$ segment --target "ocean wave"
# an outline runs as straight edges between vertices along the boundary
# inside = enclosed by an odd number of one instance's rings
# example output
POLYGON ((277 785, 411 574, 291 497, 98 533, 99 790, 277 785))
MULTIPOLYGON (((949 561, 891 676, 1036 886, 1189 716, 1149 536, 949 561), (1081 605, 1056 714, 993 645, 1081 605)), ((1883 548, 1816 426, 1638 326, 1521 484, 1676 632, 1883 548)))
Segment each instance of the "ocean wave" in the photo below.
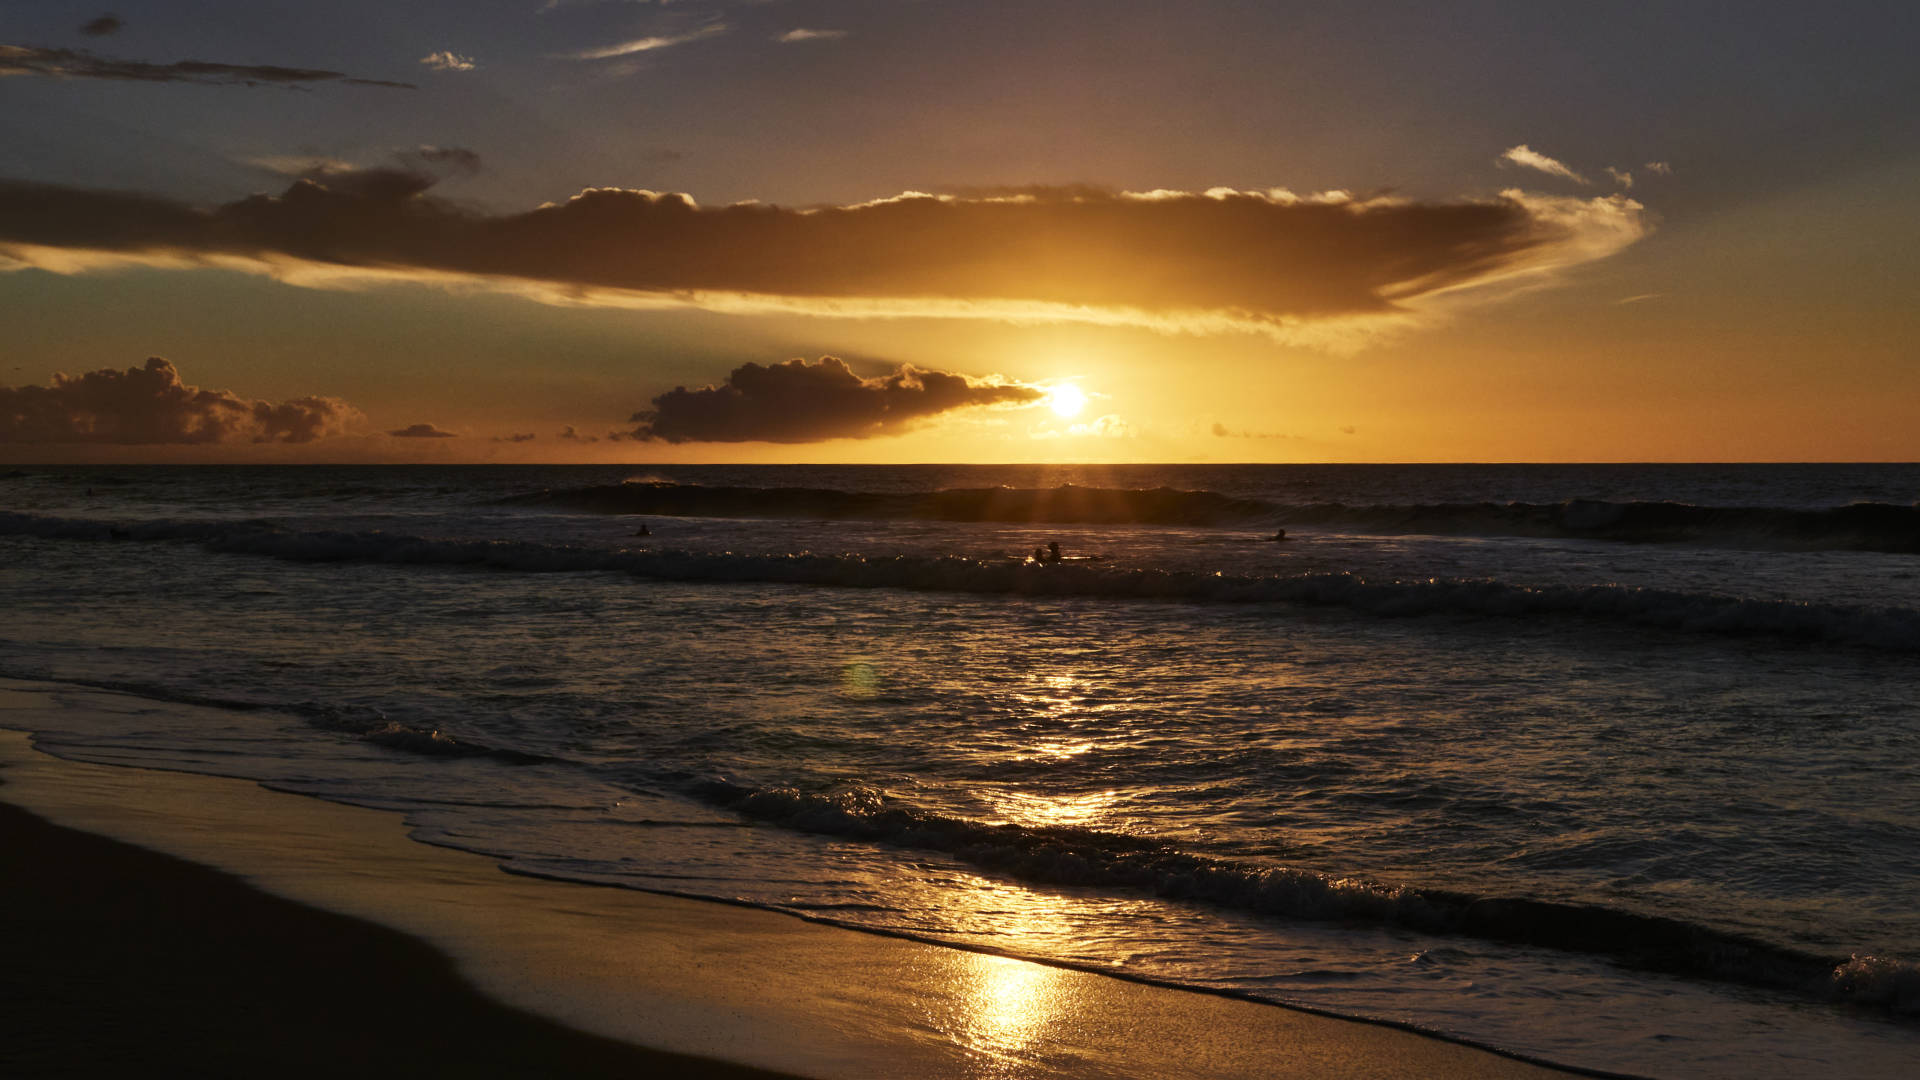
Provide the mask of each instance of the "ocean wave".
POLYGON ((521 541, 432 539, 384 532, 293 531, 262 522, 150 521, 120 525, 0 511, 0 533, 70 540, 195 542, 216 551, 309 562, 360 562, 468 566, 525 572, 612 572, 680 582, 755 583, 1219 604, 1283 603, 1341 608, 1378 616, 1467 615, 1508 618, 1576 617, 1686 633, 1775 637, 1903 652, 1920 652, 1920 611, 1903 608, 1742 598, 1720 594, 1616 585, 1521 585, 1486 579, 1369 580, 1354 574, 1243 575, 1113 567, 1090 563, 1044 565, 947 555, 865 557, 853 554, 750 554, 580 547, 521 541))
POLYGON ((508 748, 492 746, 469 739, 457 739, 437 729, 412 726, 390 719, 380 710, 367 707, 348 707, 302 703, 291 708, 315 728, 346 734, 385 748, 423 756, 450 758, 483 758, 516 765, 540 764, 553 759, 508 748))
POLYGON ((804 488, 715 487, 650 480, 530 493, 500 500, 509 505, 550 506, 595 513, 734 518, 902 520, 1067 524, 1121 524, 1208 527, 1252 524, 1340 528, 1390 535, 1483 535, 1602 540, 1631 543, 1677 543, 1757 549, 1866 551, 1907 554, 1920 553, 1920 504, 1861 503, 1822 509, 1703 506, 1677 502, 1574 499, 1556 503, 1453 503, 1397 505, 1287 504, 1235 497, 1203 490, 1099 488, 1070 485, 1039 489, 983 488, 911 493, 883 493, 804 488))
POLYGON ((1913 963, 1868 957, 1839 960, 1686 921, 1589 904, 1475 895, 1459 891, 1403 886, 1291 867, 1262 866, 1188 853, 1150 839, 1081 828, 982 823, 905 806, 868 787, 814 794, 790 788, 757 789, 709 779, 694 793, 707 801, 756 821, 799 831, 943 853, 981 869, 1033 884, 1136 891, 1270 917, 1402 927, 1428 934, 1465 937, 1603 956, 1641 970, 1771 988, 1908 1015, 1920 1008, 1920 970, 1913 963))
POLYGON ((0 677, 52 682, 130 695, 164 702, 244 712, 266 711, 290 714, 317 729, 348 735, 385 748, 425 756, 448 758, 482 758, 518 765, 548 763, 552 758, 466 739, 457 739, 434 728, 415 727, 390 719, 378 709, 359 706, 342 706, 315 702, 269 703, 195 692, 146 682, 63 677, 57 679, 41 672, 0 672, 0 677))
POLYGON ((1902 1017, 1920 1017, 1920 962, 1895 958, 1857 955, 1835 968, 1827 985, 1827 996, 1833 999, 1878 1007, 1902 1017))
POLYGON ((1287 525, 1353 528, 1379 534, 1492 535, 1603 540, 1633 543, 1680 543, 1762 549, 1867 551, 1904 554, 1920 553, 1920 505, 1865 503, 1822 509, 1701 506, 1678 502, 1575 499, 1559 503, 1493 503, 1409 505, 1353 505, 1326 503, 1287 507, 1280 516, 1287 525))
POLYGON ((1274 515, 1275 505, 1204 491, 1083 487, 1071 484, 1041 489, 990 488, 954 489, 914 493, 880 493, 802 488, 711 487, 654 480, 531 493, 501 500, 504 504, 546 506, 601 513, 697 517, 856 520, 931 520, 935 521, 1070 524, 1137 524, 1206 526, 1241 523, 1274 515))

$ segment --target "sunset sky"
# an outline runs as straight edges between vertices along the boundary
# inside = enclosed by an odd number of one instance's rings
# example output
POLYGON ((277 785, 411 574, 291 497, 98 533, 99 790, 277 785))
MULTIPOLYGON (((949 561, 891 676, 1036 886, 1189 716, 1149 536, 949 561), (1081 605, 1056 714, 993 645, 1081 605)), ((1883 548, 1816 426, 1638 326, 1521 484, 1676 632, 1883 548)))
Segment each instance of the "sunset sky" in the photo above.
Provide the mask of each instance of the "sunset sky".
POLYGON ((1306 4, 1077 2, 990 3, 569 0, 419 3, 45 3, 0 13, 0 461, 834 462, 1920 460, 1920 9, 1897 4, 1651 3, 1306 4))

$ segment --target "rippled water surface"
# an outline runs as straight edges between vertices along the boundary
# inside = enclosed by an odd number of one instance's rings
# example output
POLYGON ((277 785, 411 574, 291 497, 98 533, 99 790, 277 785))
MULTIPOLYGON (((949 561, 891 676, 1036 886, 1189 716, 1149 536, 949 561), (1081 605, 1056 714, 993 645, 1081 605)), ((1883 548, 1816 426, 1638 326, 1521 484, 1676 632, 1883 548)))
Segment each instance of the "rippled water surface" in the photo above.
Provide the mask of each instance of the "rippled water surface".
POLYGON ((1615 467, 943 469, 286 469, 30 470, 0 482, 0 674, 122 689, 124 710, 40 732, 41 746, 79 758, 253 776, 290 790, 407 811, 421 838, 498 855, 514 870, 758 903, 830 920, 1396 1020, 1569 1064, 1661 1076, 1903 1075, 1920 1050, 1920 917, 1911 901, 1920 882, 1920 716, 1910 678, 1920 645, 1920 557, 1901 548, 1920 478, 1916 467, 1615 467), (1021 518, 733 516, 785 487, 861 494, 864 506, 921 507, 929 492, 1028 490, 1021 518), (1067 482, 1152 521, 1030 520, 1063 505, 1067 482), (619 497, 699 499, 707 517, 613 514, 604 489, 619 497), (1101 560, 1036 566, 1021 557, 1050 540, 1101 560))

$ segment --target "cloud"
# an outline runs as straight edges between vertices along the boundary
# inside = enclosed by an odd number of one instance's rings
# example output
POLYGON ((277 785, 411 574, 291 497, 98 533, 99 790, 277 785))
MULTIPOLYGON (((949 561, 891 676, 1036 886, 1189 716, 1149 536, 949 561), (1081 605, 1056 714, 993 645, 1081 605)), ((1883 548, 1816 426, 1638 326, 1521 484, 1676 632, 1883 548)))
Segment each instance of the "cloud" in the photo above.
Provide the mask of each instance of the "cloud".
POLYGON ((894 434, 919 421, 950 410, 986 405, 1031 403, 1046 396, 1041 388, 901 365, 893 373, 863 380, 842 360, 828 356, 812 364, 800 358, 765 367, 749 362, 731 372, 724 384, 690 391, 682 386, 652 399, 653 409, 633 414, 638 427, 623 437, 670 442, 745 442, 804 443, 836 438, 863 438, 894 434))
POLYGON ((1673 170, 1669 163, 1662 161, 1652 161, 1644 164, 1644 168, 1651 173, 1664 176, 1672 175, 1673 170))
POLYGON ((1591 184, 1588 179, 1556 159, 1537 153, 1524 143, 1505 150, 1499 157, 1501 162, 1535 170, 1546 174, 1571 180, 1583 185, 1591 184))
POLYGON ((433 71, 473 71, 476 66, 472 57, 454 53, 448 49, 431 53, 420 58, 419 63, 433 71))
POLYGON ((393 160, 402 167, 422 171, 440 177, 457 174, 474 174, 482 171, 482 159, 476 151, 461 147, 446 147, 430 144, 423 144, 415 148, 396 152, 393 160))
POLYGON ((370 198, 386 195, 404 197, 423 192, 440 181, 456 176, 478 174, 483 168, 481 156, 471 149, 424 144, 417 147, 393 151, 381 164, 367 166, 337 159, 313 156, 268 156, 248 159, 249 163, 284 177, 308 180, 329 189, 370 198))
POLYGON ((1253 439, 1294 439, 1299 437, 1284 433, 1270 432, 1262 432, 1250 430, 1234 430, 1227 427, 1224 423, 1214 422, 1211 426, 1211 432, 1215 437, 1253 439))
POLYGON ((407 427, 388 431, 389 436, 399 438, 431 438, 438 439, 458 437, 457 433, 441 430, 429 423, 417 423, 407 427))
POLYGON ((778 35, 775 40, 782 43, 795 43, 807 41, 840 39, 847 36, 847 31, 835 29, 822 29, 796 28, 778 35))
POLYGON ((567 425, 557 436, 563 440, 587 443, 592 443, 600 441, 599 437, 580 434, 573 425, 567 425))
POLYGON ((533 433, 515 433, 502 436, 493 436, 491 441, 499 443, 522 443, 535 440, 538 436, 533 433))
POLYGON ((1073 424, 1066 432, 1067 436, 1122 439, 1134 437, 1135 433, 1134 427, 1117 414, 1106 414, 1088 422, 1073 424))
POLYGON ((669 48, 725 33, 731 28, 725 22, 715 22, 683 34, 650 36, 567 54, 565 58, 589 61, 610 59, 669 48))
POLYGON ((79 29, 81 33, 88 36, 108 36, 118 32, 124 25, 124 21, 116 15, 109 13, 95 18, 82 25, 79 29))
POLYGON ((143 366, 120 371, 105 368, 75 377, 55 373, 49 386, 0 387, 0 443, 201 444, 245 441, 299 443, 342 433, 361 416, 338 397, 304 397, 278 403, 247 399, 224 390, 209 390, 183 384, 172 363, 154 356, 143 366))
POLYGON ((1612 166, 1607 166, 1605 170, 1618 186, 1625 190, 1631 190, 1635 179, 1630 171, 1618 169, 1612 166))
POLYGON ((1619 195, 1583 200, 1504 191, 1498 198, 1439 202, 1296 195, 1283 190, 1125 193, 1082 187, 961 196, 912 193, 848 206, 799 209, 754 203, 702 208, 686 195, 600 187, 520 214, 488 215, 434 196, 428 163, 399 161, 383 167, 315 169, 281 193, 205 208, 153 196, 0 181, 0 260, 62 273, 127 264, 245 268, 297 284, 338 287, 384 280, 466 285, 478 281, 553 303, 642 307, 693 306, 726 313, 783 311, 842 317, 914 316, 1081 322, 1195 332, 1252 331, 1306 343, 1401 323, 1419 308, 1472 287, 1480 295, 1617 251, 1645 233, 1641 204, 1619 195))
POLYGON ((240 65, 194 60, 160 64, 102 56, 83 50, 0 44, 0 77, 15 75, 37 75, 61 78, 89 78, 146 82, 181 82, 208 85, 278 85, 302 89, 307 83, 335 81, 343 84, 417 90, 413 83, 353 77, 336 71, 267 65, 240 65))

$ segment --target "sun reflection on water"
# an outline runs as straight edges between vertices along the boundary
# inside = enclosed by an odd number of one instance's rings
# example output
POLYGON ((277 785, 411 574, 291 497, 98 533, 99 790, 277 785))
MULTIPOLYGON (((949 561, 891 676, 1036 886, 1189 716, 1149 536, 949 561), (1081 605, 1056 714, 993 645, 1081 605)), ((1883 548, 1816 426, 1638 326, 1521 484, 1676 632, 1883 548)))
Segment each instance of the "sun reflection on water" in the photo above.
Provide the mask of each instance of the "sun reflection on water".
POLYGON ((1053 795, 1016 791, 996 791, 984 793, 986 801, 992 806, 995 817, 1007 823, 1030 827, 1089 827, 1110 821, 1114 810, 1121 800, 1120 792, 1112 790, 1071 795, 1053 795))
POLYGON ((956 1043, 983 1055, 999 1067, 992 1071, 1018 1071, 1020 1064, 1033 1061, 1042 1045, 1060 1034, 1055 1028, 1071 1013, 1072 997, 1064 972, 1042 965, 989 954, 965 953, 957 955, 951 984, 956 992, 955 1011, 943 1026, 956 1043))

